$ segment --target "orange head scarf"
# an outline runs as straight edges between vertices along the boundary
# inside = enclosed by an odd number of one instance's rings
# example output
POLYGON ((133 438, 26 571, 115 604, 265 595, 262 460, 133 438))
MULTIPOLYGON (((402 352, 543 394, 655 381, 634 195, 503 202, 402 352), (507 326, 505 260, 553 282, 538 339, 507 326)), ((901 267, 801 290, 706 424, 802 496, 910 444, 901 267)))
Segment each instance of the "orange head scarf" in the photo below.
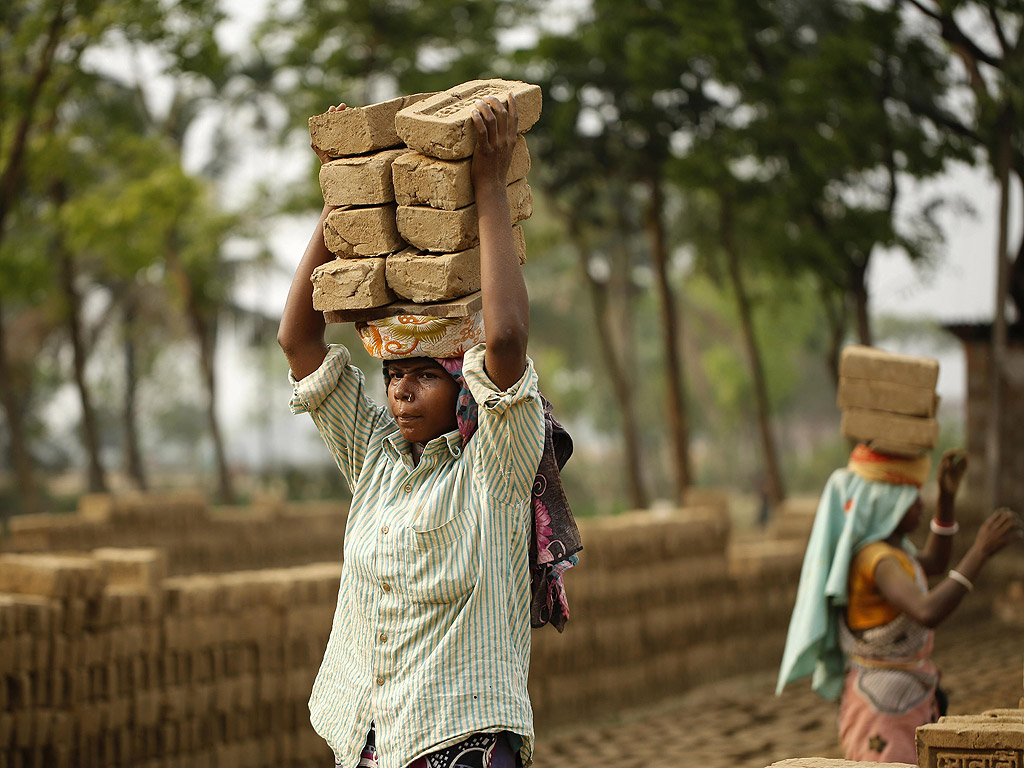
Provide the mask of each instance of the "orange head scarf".
POLYGON ((879 453, 862 444, 858 444, 851 453, 848 465, 850 471, 868 481, 875 482, 882 482, 897 485, 913 485, 919 488, 923 485, 929 475, 931 460, 927 454, 914 458, 905 458, 879 453))

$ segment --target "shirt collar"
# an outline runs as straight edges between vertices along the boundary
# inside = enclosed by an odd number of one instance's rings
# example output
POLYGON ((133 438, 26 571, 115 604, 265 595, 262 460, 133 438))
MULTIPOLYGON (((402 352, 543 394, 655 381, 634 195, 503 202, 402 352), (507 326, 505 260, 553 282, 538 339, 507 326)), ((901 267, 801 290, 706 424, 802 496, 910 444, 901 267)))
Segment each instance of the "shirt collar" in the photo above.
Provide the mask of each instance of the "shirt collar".
MULTIPOLYGON (((441 457, 446 455, 456 459, 462 455, 462 438, 459 431, 456 429, 435 438, 427 443, 421 456, 421 460, 426 458, 441 457)), ((392 433, 386 436, 383 440, 384 452, 394 461, 400 461, 402 456, 411 456, 411 450, 410 445, 397 429, 392 433)))

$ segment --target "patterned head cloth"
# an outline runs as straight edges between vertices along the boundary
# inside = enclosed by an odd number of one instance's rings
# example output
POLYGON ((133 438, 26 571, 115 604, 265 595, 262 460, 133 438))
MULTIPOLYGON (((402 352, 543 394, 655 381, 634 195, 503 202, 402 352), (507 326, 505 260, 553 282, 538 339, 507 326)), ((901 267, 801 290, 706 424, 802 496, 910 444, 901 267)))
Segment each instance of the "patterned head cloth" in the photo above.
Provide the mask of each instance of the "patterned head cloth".
POLYGON ((851 454, 848 465, 849 470, 868 481, 886 483, 896 485, 913 485, 920 488, 927 479, 930 469, 930 458, 927 454, 914 458, 902 458, 876 452, 863 444, 858 444, 851 454))
POLYGON ((419 357, 446 358, 461 357, 465 352, 485 340, 482 310, 467 317, 447 318, 412 315, 400 315, 356 324, 356 329, 365 348, 371 356, 384 360, 390 360, 419 357))

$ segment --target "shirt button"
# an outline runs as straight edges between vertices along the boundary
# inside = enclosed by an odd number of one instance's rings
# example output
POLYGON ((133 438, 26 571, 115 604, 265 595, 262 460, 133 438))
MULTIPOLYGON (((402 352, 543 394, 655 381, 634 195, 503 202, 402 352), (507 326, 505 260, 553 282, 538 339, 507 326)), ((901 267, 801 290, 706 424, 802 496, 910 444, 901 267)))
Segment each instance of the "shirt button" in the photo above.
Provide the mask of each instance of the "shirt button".
POLYGON ((382 588, 384 592, 390 592, 391 588, 390 584, 386 582, 382 584, 382 588))
POLYGON ((383 526, 381 530, 382 534, 387 535, 389 532, 389 528, 386 524, 385 526, 383 526))
POLYGON ((384 682, 384 680, 383 676, 378 676, 376 679, 376 684, 379 686, 383 686, 384 682))
POLYGON ((404 486, 404 491, 407 493, 411 492, 412 488, 412 484, 408 484, 404 486))
POLYGON ((379 637, 380 644, 381 643, 386 643, 388 639, 388 635, 385 633, 381 633, 379 637))

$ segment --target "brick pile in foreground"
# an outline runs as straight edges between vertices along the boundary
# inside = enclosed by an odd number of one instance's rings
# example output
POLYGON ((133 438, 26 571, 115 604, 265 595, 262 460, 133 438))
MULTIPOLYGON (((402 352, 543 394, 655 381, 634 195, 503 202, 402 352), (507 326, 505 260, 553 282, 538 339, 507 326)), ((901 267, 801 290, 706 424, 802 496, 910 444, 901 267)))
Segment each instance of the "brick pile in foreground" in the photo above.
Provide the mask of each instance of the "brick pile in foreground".
MULTIPOLYGON (((314 308, 330 313, 377 308, 399 299, 422 304, 433 304, 469 296, 480 289, 479 237, 470 168, 477 133, 471 118, 475 100, 489 94, 507 102, 509 93, 515 94, 519 115, 519 133, 527 131, 540 116, 542 98, 539 86, 515 81, 477 79, 436 94, 416 94, 377 104, 321 114, 308 119, 313 145, 334 159, 321 166, 320 183, 326 204, 339 207, 330 213, 324 224, 325 245, 337 258, 317 268, 312 275, 314 308)), ((525 179, 531 163, 525 139, 520 134, 507 179, 512 225, 532 216, 533 204, 530 188, 525 179)), ((525 239, 520 226, 512 227, 520 262, 525 261, 525 239)))

